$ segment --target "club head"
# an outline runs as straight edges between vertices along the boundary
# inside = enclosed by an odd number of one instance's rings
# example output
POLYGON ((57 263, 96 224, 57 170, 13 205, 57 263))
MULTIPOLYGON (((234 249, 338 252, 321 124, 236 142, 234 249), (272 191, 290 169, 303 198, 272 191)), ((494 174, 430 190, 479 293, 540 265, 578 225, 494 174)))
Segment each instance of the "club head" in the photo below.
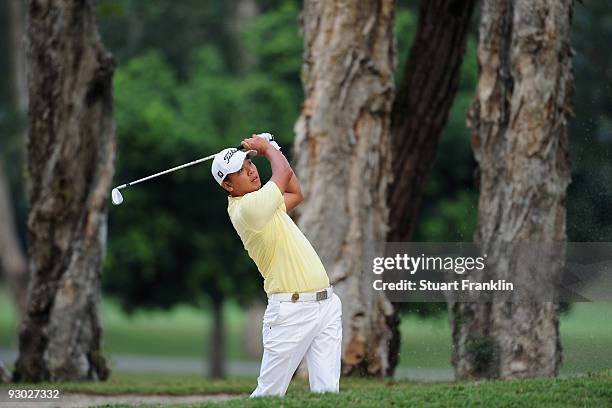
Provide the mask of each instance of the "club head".
POLYGON ((119 189, 115 188, 112 191, 111 195, 112 197, 112 203, 115 205, 120 205, 123 201, 123 197, 119 189))

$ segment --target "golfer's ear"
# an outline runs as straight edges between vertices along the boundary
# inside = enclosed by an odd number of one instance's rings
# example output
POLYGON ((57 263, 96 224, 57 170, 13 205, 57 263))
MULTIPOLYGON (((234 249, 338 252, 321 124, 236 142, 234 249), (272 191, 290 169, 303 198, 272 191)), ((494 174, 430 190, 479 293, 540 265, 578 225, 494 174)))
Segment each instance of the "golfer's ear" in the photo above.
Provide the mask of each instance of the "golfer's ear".
POLYGON ((233 187, 231 183, 227 180, 223 180, 225 181, 222 181, 222 187, 229 192, 231 192, 233 191, 233 187))

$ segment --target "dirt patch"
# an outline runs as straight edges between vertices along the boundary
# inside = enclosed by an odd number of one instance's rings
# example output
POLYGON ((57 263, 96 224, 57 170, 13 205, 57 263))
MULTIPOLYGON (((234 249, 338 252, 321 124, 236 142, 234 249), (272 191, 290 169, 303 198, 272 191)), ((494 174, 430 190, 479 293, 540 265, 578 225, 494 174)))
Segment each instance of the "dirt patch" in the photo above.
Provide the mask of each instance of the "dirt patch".
MULTIPOLYGON (((77 393, 64 393, 60 400, 35 402, 28 406, 39 408, 55 407, 68 408, 82 408, 108 405, 123 404, 136 406, 144 404, 148 404, 153 405, 158 404, 162 405, 177 404, 196 404, 204 402, 218 402, 246 396, 246 394, 242 395, 230 394, 198 395, 152 395, 124 394, 108 395, 77 393)), ((14 407, 21 408, 26 407, 21 403, 15 403, 14 407)), ((4 405, 0 402, 0 407, 10 407, 10 405, 4 405)))

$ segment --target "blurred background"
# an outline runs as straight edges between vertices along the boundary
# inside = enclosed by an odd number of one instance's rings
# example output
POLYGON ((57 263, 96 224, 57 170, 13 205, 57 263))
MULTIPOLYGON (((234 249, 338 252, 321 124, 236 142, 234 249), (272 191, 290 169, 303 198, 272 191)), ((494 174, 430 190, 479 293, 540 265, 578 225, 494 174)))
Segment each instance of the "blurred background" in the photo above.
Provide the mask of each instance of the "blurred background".
MULTIPOLYGON (((289 157, 294 136, 293 127, 304 99, 301 85, 302 41, 299 30, 300 0, 178 0, 103 0, 98 2, 98 21, 104 44, 115 58, 114 95, 118 142, 117 169, 114 186, 211 154, 251 134, 268 131, 274 134, 289 157)), ((261 353, 261 316, 266 304, 260 276, 226 217, 226 196, 210 178, 209 163, 177 172, 124 192, 128 205, 109 209, 108 244, 103 276, 103 303, 104 347, 116 371, 196 373, 217 375, 257 374, 261 353)), ((574 65, 576 81, 575 115, 569 127, 572 180, 568 193, 568 241, 612 241, 612 55, 605 51, 612 42, 612 5, 602 1, 576 3, 573 29, 574 65)), ((461 82, 426 190, 414 241, 471 241, 476 222, 478 194, 473 181, 475 166, 465 119, 478 79, 476 58, 477 22, 475 18, 462 70, 461 82)), ((12 41, 15 17, 10 0, 0 0, 0 155, 21 248, 25 250, 26 203, 23 166, 25 116, 15 61, 23 51, 22 44, 12 41)), ((450 361, 450 336, 445 304, 404 304, 401 326, 402 344, 397 376, 424 379, 453 379, 450 361)), ((612 309, 611 303, 581 303, 566 306, 560 322, 565 361, 561 376, 612 366, 612 309)), ((397 58, 396 77, 398 84, 417 24, 419 1, 398 1, 396 19, 397 58)), ((0 361, 13 362, 16 354, 16 311, 0 273, 0 361)), ((264 162, 257 161, 264 178, 270 173, 264 162)))

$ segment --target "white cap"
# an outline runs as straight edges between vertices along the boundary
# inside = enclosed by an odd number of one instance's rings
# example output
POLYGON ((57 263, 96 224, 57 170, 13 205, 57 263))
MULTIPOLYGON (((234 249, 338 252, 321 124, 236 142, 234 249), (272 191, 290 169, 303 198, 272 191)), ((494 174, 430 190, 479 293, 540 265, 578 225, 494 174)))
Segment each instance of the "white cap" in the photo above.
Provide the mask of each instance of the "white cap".
POLYGON ((213 176, 220 186, 227 175, 239 171, 242 167, 245 159, 256 155, 258 153, 254 150, 243 151, 235 148, 226 148, 216 154, 213 160, 211 170, 213 176))

